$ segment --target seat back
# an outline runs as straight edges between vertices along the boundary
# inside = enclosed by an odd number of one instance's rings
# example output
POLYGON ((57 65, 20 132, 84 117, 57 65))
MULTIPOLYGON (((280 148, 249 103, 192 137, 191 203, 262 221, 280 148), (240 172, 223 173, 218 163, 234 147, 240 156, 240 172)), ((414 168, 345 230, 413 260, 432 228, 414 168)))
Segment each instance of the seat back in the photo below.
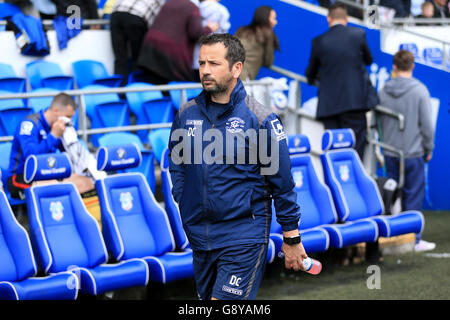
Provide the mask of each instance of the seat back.
POLYGON ((161 183, 162 193, 165 205, 165 209, 170 221, 171 228, 173 232, 177 248, 183 250, 189 246, 189 242, 183 227, 179 207, 175 201, 172 194, 172 187, 173 187, 169 170, 169 158, 168 160, 169 149, 165 148, 162 155, 161 162, 161 183))
POLYGON ((122 171, 119 173, 128 172, 141 172, 146 178, 152 191, 155 192, 156 184, 154 169, 154 154, 152 151, 145 149, 141 141, 138 136, 131 133, 125 132, 116 132, 112 133, 108 133, 102 136, 98 139, 98 143, 100 147, 105 146, 114 146, 133 143, 137 145, 140 151, 142 156, 142 160, 139 166, 134 168, 130 168, 122 171))
MULTIPOLYGON (((108 249, 114 257, 118 260, 150 256, 158 256, 175 249, 175 244, 169 221, 167 216, 154 197, 144 176, 140 173, 124 173, 107 176, 103 179, 96 181, 96 187, 99 197, 100 206, 102 214, 102 229, 108 249)), ((100 148, 97 157, 97 162, 104 165, 107 170, 114 171, 116 163, 121 170, 129 164, 134 166, 138 164, 140 153, 136 145, 128 145, 100 148)))
POLYGON ((59 65, 55 63, 43 60, 37 60, 27 64, 26 69, 27 75, 31 85, 32 89, 35 89, 43 87, 47 87, 56 89, 61 90, 68 90, 73 89, 73 77, 65 75, 59 65))
POLYGON ((75 78, 79 88, 83 88, 86 86, 91 85, 96 83, 100 85, 104 85, 109 87, 114 86, 119 86, 123 79, 121 76, 117 75, 110 76, 105 67, 100 61, 90 60, 78 60, 80 61, 73 62, 72 65, 75 78))
POLYGON ((13 92, 25 92, 26 88, 26 79, 17 76, 14 70, 10 64, 0 63, 0 90, 3 90, 13 92))
POLYGON ((315 227, 324 224, 334 223, 339 220, 333 202, 330 190, 319 179, 313 164, 311 157, 309 153, 311 148, 308 137, 299 133, 298 135, 288 135, 288 141, 289 151, 291 158, 291 170, 297 194, 297 202, 301 209, 301 216, 299 228, 301 230, 315 227))
POLYGON ((27 233, 23 227, 18 223, 9 204, 6 196, 4 192, 0 190, 0 255, 1 259, 0 268, 0 281, 20 281, 35 275, 37 272, 37 268, 32 249, 31 243, 27 233))
MULTIPOLYGON (((131 110, 135 114, 138 119, 145 116, 142 109, 142 103, 146 101, 157 99, 162 99, 163 97, 161 91, 148 91, 144 92, 127 92, 125 95, 131 110)), ((154 85, 148 83, 140 82, 134 82, 136 83, 131 83, 126 86, 128 88, 138 88, 147 87, 152 88, 154 85)))
POLYGON ((374 180, 366 173, 362 163, 357 153, 352 147, 355 141, 354 132, 350 129, 325 130, 322 141, 322 148, 325 152, 321 156, 321 160, 324 172, 324 178, 332 193, 334 202, 341 221, 350 221, 362 219, 380 214, 384 211, 382 199, 376 184, 374 180))
POLYGON ((150 144, 155 155, 156 160, 160 163, 161 163, 162 154, 165 148, 169 147, 168 146, 170 135, 170 128, 162 128, 160 129, 155 129, 150 132, 149 135, 150 144))
MULTIPOLYGON (((97 221, 90 215, 73 183, 53 183, 53 184, 33 186, 25 190, 28 211, 31 237, 39 264, 46 273, 65 271, 74 266, 92 268, 106 262, 108 258, 106 248, 97 221)), ((47 154, 31 156, 25 162, 25 181, 31 181, 53 179, 63 179, 71 174, 70 160, 65 153, 58 154, 47 154)))
MULTIPOLYGON (((93 94, 85 95, 84 99, 86 107, 86 113, 91 121, 91 128, 99 128, 130 125, 128 104, 124 101, 121 101, 119 95, 115 93, 104 93, 102 94, 93 94)), ((102 85, 90 85, 82 88, 86 90, 95 90, 109 88, 102 85)), ((96 134, 91 136, 92 142, 94 146, 98 146, 98 140, 101 135, 96 134)))
POLYGON ((17 108, 9 108, 0 110, 0 136, 13 136, 20 122, 27 116, 33 113, 33 109, 26 107, 21 107, 17 108))
POLYGON ((141 105, 147 118, 149 123, 155 124, 158 123, 163 123, 172 122, 174 116, 173 109, 173 105, 171 100, 167 98, 158 99, 146 101, 141 105))
POLYGON ((1 180, 5 190, 7 187, 7 174, 9 166, 9 160, 12 147, 12 143, 10 142, 1 142, 0 145, 0 156, 1 154, 0 160, 1 180))

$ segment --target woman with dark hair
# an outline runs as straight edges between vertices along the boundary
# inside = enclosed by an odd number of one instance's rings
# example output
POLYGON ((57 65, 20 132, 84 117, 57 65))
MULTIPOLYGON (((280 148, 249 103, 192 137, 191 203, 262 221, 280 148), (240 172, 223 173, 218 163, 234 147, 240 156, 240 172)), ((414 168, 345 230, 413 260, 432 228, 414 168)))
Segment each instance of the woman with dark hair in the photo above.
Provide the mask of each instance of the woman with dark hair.
POLYGON ((241 27, 236 31, 235 36, 240 40, 246 51, 246 58, 240 78, 243 80, 254 80, 262 66, 268 67, 272 65, 274 58, 274 50, 280 50, 278 39, 273 30, 277 23, 276 12, 269 6, 260 6, 255 11, 252 22, 249 25, 241 27))

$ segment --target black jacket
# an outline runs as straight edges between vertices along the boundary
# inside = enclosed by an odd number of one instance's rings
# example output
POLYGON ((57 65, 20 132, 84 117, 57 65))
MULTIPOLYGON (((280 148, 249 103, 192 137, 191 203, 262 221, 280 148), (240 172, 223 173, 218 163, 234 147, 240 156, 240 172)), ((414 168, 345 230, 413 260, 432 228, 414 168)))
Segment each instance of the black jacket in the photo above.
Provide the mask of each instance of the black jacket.
POLYGON ((366 109, 365 102, 365 87, 364 74, 365 70, 364 65, 370 65, 373 60, 370 50, 367 43, 364 29, 345 26, 339 24, 332 27, 325 33, 313 39, 309 64, 306 70, 306 76, 310 85, 319 80, 319 100, 317 114, 318 119, 335 115, 352 110, 359 110, 366 109))

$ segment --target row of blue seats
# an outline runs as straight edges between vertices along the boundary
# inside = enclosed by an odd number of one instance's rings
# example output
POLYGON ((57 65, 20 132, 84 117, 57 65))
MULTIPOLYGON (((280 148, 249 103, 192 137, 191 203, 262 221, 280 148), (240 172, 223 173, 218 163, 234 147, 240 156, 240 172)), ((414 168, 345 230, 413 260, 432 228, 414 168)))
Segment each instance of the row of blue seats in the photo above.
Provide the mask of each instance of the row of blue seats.
MULTIPOLYGON (((141 173, 122 173, 110 175, 95 182, 101 209, 101 231, 98 223, 87 211, 73 183, 61 183, 49 185, 34 186, 26 190, 26 199, 30 228, 30 236, 16 221, 3 192, 0 197, 0 255, 6 259, 0 266, 0 299, 76 299, 78 292, 95 295, 128 287, 147 285, 148 281, 165 283, 193 276, 192 255, 179 215, 178 208, 171 195, 169 174, 162 174, 165 210, 159 205, 141 173), (46 277, 34 277, 39 267, 45 273, 46 277)), ((25 175, 27 182, 51 179, 62 179, 70 176, 70 161, 65 153, 32 156, 27 159, 25 175)), ((99 170, 116 171, 139 165, 141 157, 139 149, 133 144, 121 146, 101 147, 98 153, 99 170)), ((268 263, 274 259, 274 246, 271 240, 267 257, 268 263)), ((163 161, 163 172, 167 173, 167 161, 163 161)))
MULTIPOLYGON (((340 248, 364 242, 376 242, 379 237, 391 237, 414 232, 419 240, 425 223, 421 211, 407 211, 394 216, 384 215, 384 205, 379 191, 374 179, 367 174, 358 155, 352 147, 355 139, 352 129, 328 130, 324 134, 322 140, 322 148, 324 152, 320 157, 324 176, 325 183, 321 182, 313 165, 310 153, 310 143, 306 135, 298 135, 290 136, 288 140, 292 166, 292 173, 297 193, 297 199, 301 212, 301 218, 299 228, 302 238, 303 245, 308 253, 325 251, 329 248, 340 248)), ((276 222, 275 215, 272 220, 271 237, 275 244, 276 254, 280 253, 282 242, 281 226, 276 222)))

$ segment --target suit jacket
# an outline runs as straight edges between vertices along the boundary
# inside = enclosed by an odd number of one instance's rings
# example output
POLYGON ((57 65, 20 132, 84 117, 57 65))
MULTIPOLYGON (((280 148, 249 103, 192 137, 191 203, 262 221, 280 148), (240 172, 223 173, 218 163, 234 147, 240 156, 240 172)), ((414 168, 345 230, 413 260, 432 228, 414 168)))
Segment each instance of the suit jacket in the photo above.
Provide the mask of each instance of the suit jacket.
POLYGON ((319 82, 319 100, 317 114, 318 119, 335 115, 352 110, 362 110, 367 109, 365 105, 366 95, 366 83, 364 79, 365 65, 370 65, 373 60, 371 53, 366 40, 365 31, 360 28, 344 26, 339 24, 332 27, 325 33, 313 39, 309 64, 306 70, 306 76, 310 84, 314 84, 317 79, 319 82))

